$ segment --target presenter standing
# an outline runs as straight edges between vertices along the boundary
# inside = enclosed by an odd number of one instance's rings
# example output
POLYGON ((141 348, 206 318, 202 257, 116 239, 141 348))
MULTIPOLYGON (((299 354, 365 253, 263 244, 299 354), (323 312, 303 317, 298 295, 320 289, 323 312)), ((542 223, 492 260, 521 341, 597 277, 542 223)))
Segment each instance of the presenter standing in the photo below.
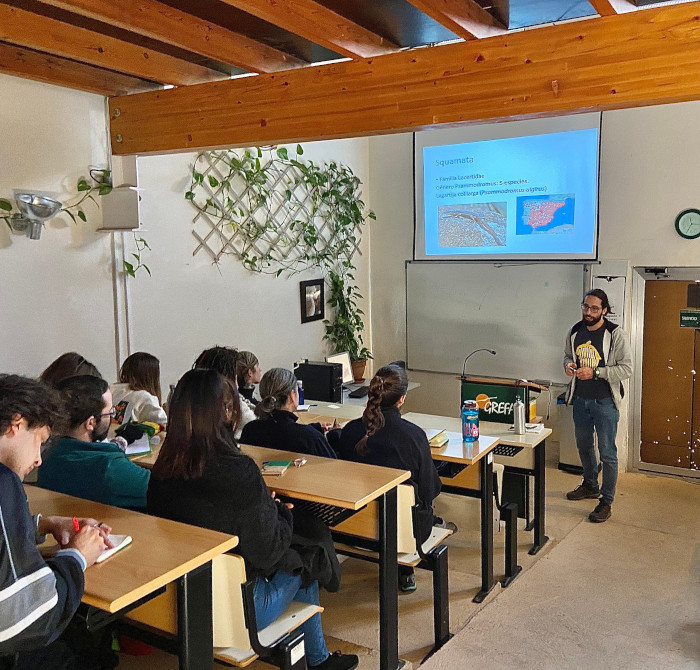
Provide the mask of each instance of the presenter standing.
POLYGON ((572 378, 566 403, 573 403, 573 416, 577 447, 583 468, 583 482, 565 495, 570 500, 599 498, 599 503, 589 515, 590 522, 601 523, 610 518, 617 480, 618 468, 616 437, 620 405, 624 394, 623 381, 631 376, 632 370, 631 350, 625 333, 620 327, 605 318, 610 309, 607 294, 599 288, 585 293, 582 309, 582 320, 575 324, 567 334, 565 345, 564 367, 566 374, 572 378), (598 484, 598 465, 594 443, 594 430, 598 438, 598 448, 602 465, 602 488, 598 484))

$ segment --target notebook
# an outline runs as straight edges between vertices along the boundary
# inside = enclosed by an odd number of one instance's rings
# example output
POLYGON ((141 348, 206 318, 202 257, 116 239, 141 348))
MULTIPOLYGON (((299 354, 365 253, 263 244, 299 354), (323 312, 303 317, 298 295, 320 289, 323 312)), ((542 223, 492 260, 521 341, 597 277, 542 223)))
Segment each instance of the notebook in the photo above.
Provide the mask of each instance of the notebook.
POLYGON ((426 433, 429 443, 431 447, 437 448, 442 446, 449 441, 449 437, 445 429, 426 429, 426 433))
POLYGON ((290 461, 265 461, 262 465, 261 472, 263 476, 280 477, 290 466, 292 462, 290 461))
POLYGON ((111 534, 108 536, 110 541, 114 546, 111 548, 105 549, 96 560, 96 563, 100 563, 130 544, 132 541, 132 537, 128 535, 121 535, 111 534))

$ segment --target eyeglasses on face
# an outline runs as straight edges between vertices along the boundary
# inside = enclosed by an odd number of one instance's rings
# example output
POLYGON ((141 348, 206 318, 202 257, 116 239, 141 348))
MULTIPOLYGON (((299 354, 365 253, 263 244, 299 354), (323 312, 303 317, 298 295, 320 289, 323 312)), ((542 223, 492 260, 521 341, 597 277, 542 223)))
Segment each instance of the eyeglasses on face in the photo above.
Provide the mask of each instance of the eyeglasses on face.
POLYGON ((100 414, 99 416, 102 417, 108 416, 112 418, 116 416, 116 408, 112 407, 110 411, 105 413, 100 414))
POLYGON ((584 303, 581 303, 581 308, 583 312, 588 312, 592 314, 596 314, 601 312, 603 308, 596 306, 591 306, 584 303))

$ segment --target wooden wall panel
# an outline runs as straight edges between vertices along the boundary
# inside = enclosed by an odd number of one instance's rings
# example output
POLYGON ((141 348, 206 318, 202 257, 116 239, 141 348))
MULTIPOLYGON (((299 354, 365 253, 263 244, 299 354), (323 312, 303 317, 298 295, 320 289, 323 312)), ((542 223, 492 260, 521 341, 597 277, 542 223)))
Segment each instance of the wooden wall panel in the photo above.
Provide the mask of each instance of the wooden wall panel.
POLYGON ((112 149, 115 154, 158 153, 222 146, 241 146, 368 135, 421 129, 442 125, 542 116, 700 99, 700 1, 571 23, 480 40, 414 50, 363 60, 110 99, 112 149))

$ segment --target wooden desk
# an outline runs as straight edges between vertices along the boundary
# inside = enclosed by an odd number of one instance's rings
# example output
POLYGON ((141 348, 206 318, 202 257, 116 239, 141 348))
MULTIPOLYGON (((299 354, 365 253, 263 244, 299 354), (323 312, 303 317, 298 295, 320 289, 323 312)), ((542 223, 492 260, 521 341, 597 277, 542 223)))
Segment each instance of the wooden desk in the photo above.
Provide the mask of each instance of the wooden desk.
POLYGON ((31 512, 47 515, 90 517, 98 519, 110 525, 116 533, 128 533, 134 538, 131 544, 102 563, 89 567, 85 573, 85 590, 82 600, 85 604, 110 613, 117 613, 131 609, 133 605, 174 581, 178 584, 178 635, 177 646, 180 670, 211 670, 213 657, 211 579, 211 562, 213 558, 234 548, 238 542, 238 537, 97 503, 32 486, 24 486, 31 512))
POLYGON ((445 429, 452 433, 448 442, 440 448, 431 448, 431 454, 434 460, 464 464, 468 467, 453 478, 441 477, 443 492, 478 498, 480 503, 481 565, 482 585, 473 600, 481 603, 495 585, 493 563, 493 451, 500 442, 499 438, 482 433, 478 441, 468 444, 463 443, 461 432, 461 419, 457 431, 452 421, 447 417, 412 412, 406 414, 403 418, 425 429, 445 429))
MULTIPOLYGON (((397 486, 410 478, 411 472, 308 455, 304 455, 307 461, 301 468, 291 467, 279 478, 265 478, 269 488, 282 495, 297 499, 319 502, 353 510, 359 509, 377 499, 379 511, 379 539, 378 543, 379 565, 380 659, 380 670, 396 670, 404 664, 398 659, 398 585, 397 548, 397 486)), ((241 445, 241 450, 261 466, 263 461, 274 460, 292 461, 300 457, 299 453, 246 445, 241 445)), ((156 459, 160 445, 152 453, 134 461, 143 467, 151 468, 156 459)))
MULTIPOLYGON (((502 445, 522 447, 523 451, 513 457, 494 454, 494 461, 505 465, 506 471, 533 477, 534 487, 534 518, 527 530, 533 530, 533 544, 528 554, 535 555, 549 539, 545 534, 545 452, 546 440, 552 433, 551 429, 545 427, 541 433, 527 433, 523 435, 517 435, 509 429, 510 424, 505 423, 481 421, 480 426, 481 434, 498 438, 502 445)), ((450 431, 461 432, 461 419, 457 417, 438 417, 412 413, 405 416, 419 425, 432 419, 432 423, 424 427, 444 428, 450 431), (411 419, 411 416, 424 418, 411 419)), ((524 516, 526 511, 522 510, 524 516)))

